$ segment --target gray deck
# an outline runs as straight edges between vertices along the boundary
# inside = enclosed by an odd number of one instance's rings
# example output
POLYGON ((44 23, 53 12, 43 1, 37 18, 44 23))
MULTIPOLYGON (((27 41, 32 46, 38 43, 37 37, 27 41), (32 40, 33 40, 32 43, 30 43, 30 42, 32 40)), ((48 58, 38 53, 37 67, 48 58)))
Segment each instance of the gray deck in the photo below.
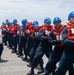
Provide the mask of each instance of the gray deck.
MULTIPOLYGON (((8 49, 6 46, 4 46, 4 50, 2 55, 2 60, 0 61, 0 75, 26 75, 29 71, 31 69, 26 66, 28 64, 28 62, 24 62, 24 61, 23 62, 22 59, 17 57, 17 55, 15 53, 13 54, 11 53, 11 49, 8 49)), ((44 63, 45 63, 44 66, 44 67, 47 61, 47 58, 45 56, 43 58, 44 59, 44 63)), ((35 73, 37 73, 37 71, 38 69, 35 69, 35 73)), ((36 74, 37 75, 37 74, 36 74)), ((42 74, 41 75, 42 75, 42 74)), ((68 75, 68 74, 67 74, 68 75)))

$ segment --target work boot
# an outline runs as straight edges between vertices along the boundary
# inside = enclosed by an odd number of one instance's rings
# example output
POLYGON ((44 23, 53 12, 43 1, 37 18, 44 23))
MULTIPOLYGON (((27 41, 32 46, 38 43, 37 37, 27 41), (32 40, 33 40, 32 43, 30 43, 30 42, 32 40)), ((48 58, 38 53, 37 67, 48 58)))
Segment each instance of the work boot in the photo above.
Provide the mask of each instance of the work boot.
POLYGON ((19 52, 18 52, 15 54, 19 56, 19 52))
POLYGON ((32 67, 31 62, 26 66, 31 67, 32 67))
POLYGON ((29 59, 28 58, 24 58, 21 60, 25 61, 29 59))
POLYGON ((30 59, 27 59, 26 62, 30 62, 30 59))
POLYGON ((12 49, 12 53, 15 53, 14 49, 13 51, 12 49))
POLYGON ((23 56, 23 55, 21 55, 20 57, 22 60, 23 56))
POLYGON ((17 55, 17 50, 16 49, 14 50, 17 55))
POLYGON ((17 53, 17 50, 13 48, 12 51, 12 53, 17 53))
POLYGON ((26 75, 33 75, 34 74, 34 70, 33 70, 29 71, 30 72, 26 75))
POLYGON ((43 64, 40 64, 41 69, 36 73, 40 74, 44 72, 43 64))
POLYGON ((40 74, 44 72, 44 69, 41 69, 36 73, 40 74))

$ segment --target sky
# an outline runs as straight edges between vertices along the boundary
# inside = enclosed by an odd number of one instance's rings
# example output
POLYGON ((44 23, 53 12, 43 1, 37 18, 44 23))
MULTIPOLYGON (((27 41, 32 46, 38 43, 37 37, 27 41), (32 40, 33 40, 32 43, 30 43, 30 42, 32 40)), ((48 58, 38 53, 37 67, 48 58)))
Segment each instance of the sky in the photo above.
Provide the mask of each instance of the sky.
POLYGON ((53 25, 53 21, 54 17, 60 17, 62 21, 63 24, 67 24, 66 23, 68 20, 67 21, 68 15, 71 11, 74 11, 74 0, 0 0, 0 25, 1 25, 3 21, 4 23, 6 19, 9 19, 10 23, 11 21, 12 23, 13 19, 17 19, 19 24, 21 25, 21 20, 26 18, 28 21, 32 21, 32 23, 35 19, 36 20, 38 21, 40 25, 43 24, 44 19, 47 17, 49 17, 51 20, 53 25))

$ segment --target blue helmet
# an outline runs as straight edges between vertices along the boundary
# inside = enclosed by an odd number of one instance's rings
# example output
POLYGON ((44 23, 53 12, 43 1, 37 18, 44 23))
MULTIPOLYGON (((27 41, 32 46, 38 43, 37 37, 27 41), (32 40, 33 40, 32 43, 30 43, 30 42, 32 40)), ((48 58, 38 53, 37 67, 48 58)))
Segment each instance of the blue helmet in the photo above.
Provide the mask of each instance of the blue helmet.
POLYGON ((5 22, 2 22, 2 24, 5 24, 5 22))
POLYGON ((54 23, 58 21, 61 22, 61 19, 59 17, 55 17, 53 20, 53 24, 54 23))
POLYGON ((44 23, 51 23, 51 19, 48 17, 44 19, 44 23))
POLYGON ((14 22, 9 22, 8 25, 12 25, 13 23, 14 22))
POLYGON ((6 23, 10 22, 8 21, 10 20, 6 19, 6 23))
POLYGON ((15 19, 14 18, 13 23, 17 23, 17 19, 15 19))
POLYGON ((39 25, 38 21, 33 21, 33 25, 32 23, 33 27, 34 27, 39 25))
POLYGON ((72 11, 68 16, 68 20, 72 17, 74 17, 74 11, 72 11))
POLYGON ((21 23, 24 25, 26 25, 27 21, 27 19, 23 19, 21 23))
POLYGON ((8 25, 10 25, 10 22, 8 22, 8 25))

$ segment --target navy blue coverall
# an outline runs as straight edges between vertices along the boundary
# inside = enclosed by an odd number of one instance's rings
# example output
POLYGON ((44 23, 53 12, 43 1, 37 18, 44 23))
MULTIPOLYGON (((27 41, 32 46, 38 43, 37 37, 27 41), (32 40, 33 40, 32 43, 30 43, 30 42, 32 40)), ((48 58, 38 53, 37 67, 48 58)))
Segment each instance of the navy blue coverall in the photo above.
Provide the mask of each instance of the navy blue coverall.
POLYGON ((66 26, 63 30, 62 36, 63 40, 66 45, 66 47, 64 51, 61 59, 59 65, 58 70, 57 70, 55 75, 65 75, 65 74, 67 71, 68 69, 70 71, 70 75, 74 75, 73 63, 74 61, 74 41, 68 39, 67 36, 67 29, 66 26))
POLYGON ((19 41, 20 39, 19 44, 19 56, 22 56, 23 54, 23 49, 24 51, 25 57, 27 60, 27 56, 25 52, 26 44, 27 37, 24 29, 22 29, 22 32, 23 34, 20 33, 19 37, 20 35, 19 41))
POLYGON ((34 57, 36 51, 40 42, 40 41, 39 37, 35 35, 35 33, 34 31, 31 35, 31 39, 33 40, 33 46, 31 50, 29 55, 30 57, 30 61, 32 61, 34 57))
POLYGON ((53 50, 51 55, 50 55, 47 65, 46 63, 45 74, 47 75, 51 74, 50 73, 55 71, 57 62, 59 61, 65 48, 65 46, 58 46, 56 45, 61 44, 61 43, 60 39, 58 42, 58 40, 54 40, 55 34, 54 36, 53 31, 51 31, 49 35, 49 44, 54 45, 55 45, 54 50, 53 50))
POLYGON ((43 32, 43 31, 42 27, 39 32, 39 36, 40 40, 41 40, 36 52, 32 62, 32 67, 36 67, 38 65, 44 54, 47 56, 48 59, 50 55, 52 50, 52 46, 50 44, 49 46, 48 39, 43 32))

